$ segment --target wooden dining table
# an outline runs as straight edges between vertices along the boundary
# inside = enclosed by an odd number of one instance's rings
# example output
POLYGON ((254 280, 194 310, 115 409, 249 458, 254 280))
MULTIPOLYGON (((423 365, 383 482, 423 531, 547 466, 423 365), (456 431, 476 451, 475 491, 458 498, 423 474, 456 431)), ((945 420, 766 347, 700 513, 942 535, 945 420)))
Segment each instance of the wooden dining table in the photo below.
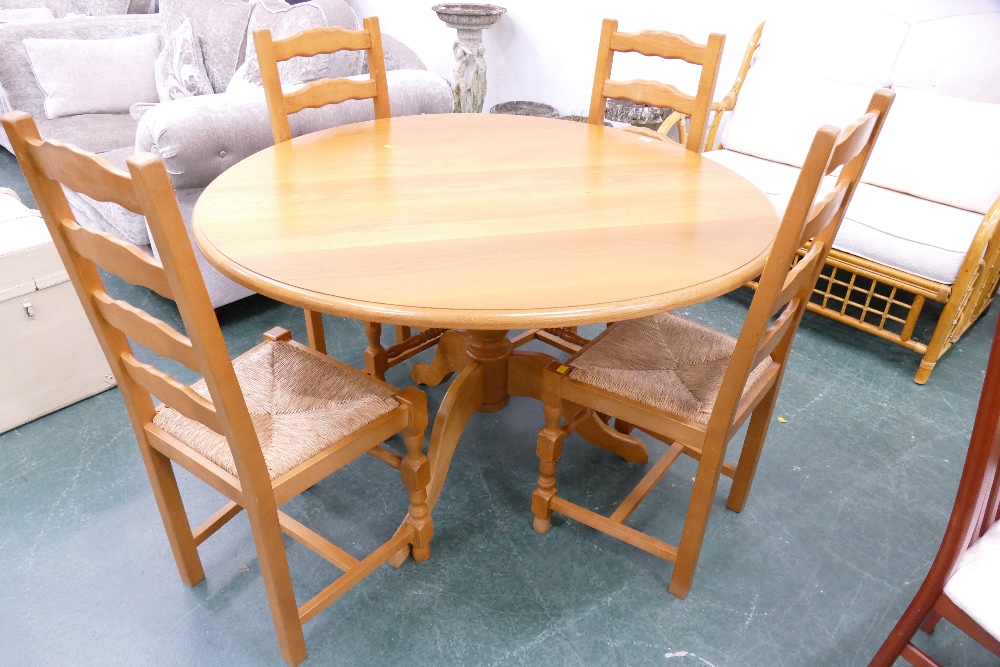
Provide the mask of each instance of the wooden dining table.
MULTIPOLYGON (((774 208, 762 192, 739 175, 680 146, 616 129, 551 119, 503 115, 453 114, 402 117, 342 126, 299 137, 252 155, 223 173, 201 195, 194 212, 194 237, 203 254, 221 273, 255 291, 281 301, 328 314, 419 328, 445 329, 432 362, 413 366, 414 380, 433 385, 456 373, 436 416, 428 451, 431 464, 428 506, 437 504, 460 434, 474 413, 500 411, 512 396, 540 397, 542 370, 553 356, 514 348, 541 329, 572 340, 572 327, 642 317, 701 302, 729 292, 759 275, 779 224, 774 208)), ((647 460, 643 441, 616 431, 595 415, 576 429, 582 436, 633 461, 647 460)))

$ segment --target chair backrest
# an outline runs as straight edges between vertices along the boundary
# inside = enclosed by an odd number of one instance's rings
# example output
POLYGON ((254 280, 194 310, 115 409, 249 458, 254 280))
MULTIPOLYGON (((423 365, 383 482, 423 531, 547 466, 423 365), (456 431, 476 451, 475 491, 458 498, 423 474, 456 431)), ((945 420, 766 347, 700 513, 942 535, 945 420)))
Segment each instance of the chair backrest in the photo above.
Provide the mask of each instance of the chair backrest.
POLYGON ((884 122, 895 95, 887 89, 880 89, 873 95, 866 114, 842 131, 826 125, 817 131, 792 193, 723 381, 708 429, 724 428, 727 433, 737 428, 734 421, 749 373, 761 362, 769 357, 779 364, 779 374, 783 374, 793 338, 847 209, 884 122), (818 201, 817 195, 823 180, 839 168, 840 173, 833 188, 818 201), (806 252, 795 262, 802 248, 806 252))
POLYGON ((625 99, 635 103, 673 109, 691 118, 685 146, 689 150, 700 153, 704 143, 708 117, 714 94, 725 38, 722 34, 711 34, 706 45, 699 45, 683 36, 663 31, 645 31, 637 33, 619 33, 617 20, 605 19, 603 24, 588 121, 592 125, 604 125, 608 99, 625 99), (702 67, 696 96, 685 94, 672 85, 648 80, 614 81, 610 79, 615 52, 636 52, 646 56, 654 56, 666 59, 679 59, 702 67))
POLYGON ((52 238, 115 375, 138 440, 148 443, 148 431, 170 439, 152 423, 155 413, 152 395, 190 419, 201 423, 228 439, 243 492, 271 491, 270 480, 258 440, 220 328, 214 312, 163 161, 146 153, 128 159, 129 174, 115 169, 99 157, 60 143, 41 139, 33 119, 25 113, 5 114, 1 120, 52 238), (135 246, 101 231, 78 225, 66 199, 61 185, 99 201, 115 203, 134 213, 144 215, 160 256, 159 262, 135 246), (176 303, 187 336, 130 303, 109 296, 97 267, 132 284, 141 285, 176 303), (165 372, 136 359, 129 339, 161 356, 175 360, 203 376, 210 394, 210 401, 165 372))
POLYGON ((353 99, 373 99, 376 120, 389 118, 391 114, 381 35, 377 16, 363 19, 363 30, 352 31, 337 27, 323 27, 304 30, 288 38, 275 40, 268 29, 254 31, 253 36, 275 144, 292 139, 288 115, 309 108, 316 108, 353 99), (312 57, 323 54, 332 54, 343 50, 366 51, 370 79, 365 81, 343 78, 325 78, 307 83, 293 92, 283 93, 278 64, 296 57, 312 57))

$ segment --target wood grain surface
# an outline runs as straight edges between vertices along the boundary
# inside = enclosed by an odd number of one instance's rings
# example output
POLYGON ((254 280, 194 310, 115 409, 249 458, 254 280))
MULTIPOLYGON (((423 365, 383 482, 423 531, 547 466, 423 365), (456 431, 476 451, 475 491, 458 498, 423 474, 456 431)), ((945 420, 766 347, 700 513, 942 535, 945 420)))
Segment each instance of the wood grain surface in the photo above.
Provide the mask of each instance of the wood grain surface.
POLYGON ((557 120, 514 116, 450 114, 394 118, 339 127, 304 136, 263 151, 230 168, 204 191, 194 211, 195 239, 207 258, 229 277, 257 291, 289 303, 341 316, 418 326, 505 329, 589 324, 637 317, 699 302, 732 290, 760 272, 779 220, 764 194, 735 173, 678 146, 611 129, 557 120))

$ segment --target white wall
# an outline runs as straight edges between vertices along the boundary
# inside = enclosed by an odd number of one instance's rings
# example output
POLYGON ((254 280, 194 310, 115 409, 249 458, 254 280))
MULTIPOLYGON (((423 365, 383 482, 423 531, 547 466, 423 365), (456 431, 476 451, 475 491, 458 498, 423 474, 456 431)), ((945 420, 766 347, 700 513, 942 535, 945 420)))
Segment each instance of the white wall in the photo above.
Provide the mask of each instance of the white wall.
MULTIPOLYGON (((616 2, 589 0, 493 0, 509 9, 501 21, 484 32, 488 73, 486 108, 503 101, 527 100, 551 104, 564 114, 586 114, 591 91, 602 18, 618 18, 622 30, 662 29, 680 33, 703 43, 711 31, 728 35, 718 85, 718 97, 722 96, 733 81, 750 35, 777 0, 686 0, 620 0, 616 2)), ((413 48, 431 71, 452 80, 454 30, 447 28, 430 8, 434 0, 347 0, 360 17, 378 15, 383 30, 413 48)), ((686 92, 695 93, 698 70, 688 65, 628 54, 616 56, 615 78, 656 78, 672 82, 686 92)))

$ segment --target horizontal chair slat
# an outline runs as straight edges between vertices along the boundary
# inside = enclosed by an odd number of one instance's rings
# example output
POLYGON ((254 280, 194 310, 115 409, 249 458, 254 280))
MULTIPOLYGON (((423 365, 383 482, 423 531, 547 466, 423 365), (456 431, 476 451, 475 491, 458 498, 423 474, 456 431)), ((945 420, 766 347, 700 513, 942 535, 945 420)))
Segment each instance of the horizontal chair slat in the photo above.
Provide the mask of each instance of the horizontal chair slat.
POLYGON ((165 298, 173 300, 172 292, 161 264, 141 251, 103 231, 83 227, 73 221, 62 220, 68 241, 75 251, 104 269, 130 283, 148 288, 165 298))
POLYGON ((196 371, 200 371, 190 340, 172 328, 168 324, 125 302, 113 299, 105 292, 94 293, 95 302, 103 317, 113 326, 135 341, 148 348, 158 355, 171 358, 196 371))
POLYGON ((685 114, 693 113, 695 98, 680 91, 672 85, 647 80, 609 81, 605 83, 603 94, 606 98, 619 99, 626 99, 638 104, 643 104, 657 107, 673 109, 685 114))
POLYGON ((57 181, 72 190, 82 193, 95 200, 115 203, 137 214, 143 214, 142 207, 135 194, 130 176, 114 168, 105 160, 97 155, 86 153, 74 146, 68 146, 52 140, 42 143, 28 143, 36 164, 47 177, 57 181))
POLYGON ((681 59, 687 62, 700 65, 704 62, 706 47, 698 44, 683 36, 660 31, 644 31, 636 33, 626 33, 616 32, 611 36, 611 49, 620 52, 636 52, 646 56, 655 56, 667 59, 681 59))
POLYGON ((842 136, 836 145, 827 170, 827 175, 849 161, 861 151, 867 143, 875 126, 878 116, 875 112, 867 114, 841 132, 842 136))
POLYGON ((291 114, 307 108, 315 108, 324 106, 328 104, 335 104, 352 99, 356 100, 374 98, 377 93, 375 80, 358 81, 346 79, 324 79, 309 83, 299 90, 284 96, 285 101, 286 113, 291 114))
POLYGON ((358 51, 370 48, 371 42, 367 33, 363 31, 352 31, 337 27, 321 27, 304 30, 286 39, 274 40, 275 57, 279 61, 285 61, 295 57, 307 57, 344 50, 358 51))
POLYGON ((198 422, 219 433, 223 432, 220 418, 213 405, 190 388, 182 384, 167 374, 149 365, 143 363, 127 352, 121 358, 130 377, 138 384, 182 415, 198 422))

